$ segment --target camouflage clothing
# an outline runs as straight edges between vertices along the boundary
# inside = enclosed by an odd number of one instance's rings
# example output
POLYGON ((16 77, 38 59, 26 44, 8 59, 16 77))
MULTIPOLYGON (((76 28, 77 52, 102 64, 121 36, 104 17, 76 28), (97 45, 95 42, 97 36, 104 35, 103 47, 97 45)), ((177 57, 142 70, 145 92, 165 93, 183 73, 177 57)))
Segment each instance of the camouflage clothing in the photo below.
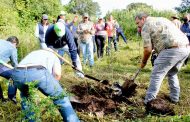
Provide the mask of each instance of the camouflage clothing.
POLYGON ((148 17, 145 22, 142 28, 142 37, 144 41, 144 47, 146 47, 150 46, 158 53, 159 53, 164 49, 166 49, 179 46, 179 47, 181 46, 182 47, 188 45, 188 40, 185 34, 184 34, 169 20, 165 18, 161 17, 148 17))
POLYGON ((89 21, 85 23, 83 22, 81 22, 78 26, 78 28, 77 32, 79 35, 79 37, 80 41, 85 42, 89 41, 89 38, 92 38, 92 36, 95 32, 95 30, 92 22, 89 21), (87 30, 89 32, 84 32, 87 30))

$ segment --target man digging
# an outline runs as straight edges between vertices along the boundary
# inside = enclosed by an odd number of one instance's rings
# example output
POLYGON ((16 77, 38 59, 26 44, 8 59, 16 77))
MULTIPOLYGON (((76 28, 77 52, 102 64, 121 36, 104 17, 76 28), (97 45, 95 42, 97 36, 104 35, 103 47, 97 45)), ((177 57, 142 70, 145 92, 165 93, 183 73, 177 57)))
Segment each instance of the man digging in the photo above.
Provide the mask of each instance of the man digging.
POLYGON ((146 105, 150 102, 155 99, 159 91, 162 82, 165 76, 167 76, 170 89, 170 102, 175 103, 179 102, 180 90, 179 82, 177 74, 185 60, 188 56, 190 51, 189 48, 189 43, 187 38, 185 34, 184 34, 169 20, 165 18, 161 17, 150 17, 145 13, 138 13, 135 18, 136 25, 140 28, 142 28, 141 35, 142 33, 142 38, 144 42, 144 49, 142 62, 140 68, 144 68, 147 62, 147 61, 151 54, 151 51, 154 49, 158 55, 154 63, 154 66, 151 74, 150 83, 148 90, 147 90, 144 102, 146 105))

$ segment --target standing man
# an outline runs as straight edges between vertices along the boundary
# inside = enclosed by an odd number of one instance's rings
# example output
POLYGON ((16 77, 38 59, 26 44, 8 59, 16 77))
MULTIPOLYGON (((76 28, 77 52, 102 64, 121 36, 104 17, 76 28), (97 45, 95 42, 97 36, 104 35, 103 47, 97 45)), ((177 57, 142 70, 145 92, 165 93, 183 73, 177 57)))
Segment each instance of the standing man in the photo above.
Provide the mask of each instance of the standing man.
POLYGON ((22 109, 27 113, 25 117, 28 121, 35 121, 32 116, 34 113, 31 108, 30 103, 26 102, 27 99, 30 99, 29 94, 29 86, 26 84, 28 83, 36 81, 37 82, 36 86, 44 95, 49 96, 50 96, 53 101, 53 102, 58 108, 60 113, 63 118, 64 122, 79 122, 79 120, 74 110, 73 109, 71 104, 65 92, 59 83, 59 81, 61 77, 61 65, 59 60, 57 56, 53 53, 51 49, 47 48, 45 49, 47 50, 40 50, 34 51, 28 54, 18 65, 13 71, 12 76, 14 83, 19 89, 21 93, 22 103, 21 101, 22 109))
MULTIPOLYGON (((189 45, 190 43, 190 15, 188 14, 184 16, 183 19, 183 23, 181 27, 181 31, 186 35, 189 41, 189 45)), ((186 59, 184 64, 186 65, 188 61, 188 58, 186 59)))
POLYGON ((47 48, 47 45, 45 43, 45 34, 47 30, 50 25, 48 21, 48 16, 45 14, 43 14, 41 21, 41 22, 36 25, 35 35, 39 40, 40 44, 40 48, 42 49, 47 48))
POLYGON ((147 62, 147 61, 151 54, 152 49, 154 49, 158 55, 154 63, 154 65, 151 76, 150 83, 148 90, 147 90, 144 103, 146 104, 152 100, 155 99, 159 91, 162 81, 166 75, 168 79, 170 90, 170 98, 171 102, 176 103, 179 101, 180 91, 180 87, 178 78, 177 74, 185 60, 188 56, 190 51, 189 52, 188 40, 185 34, 178 29, 171 21, 165 18, 161 17, 150 17, 145 13, 141 13, 137 14, 135 18, 136 25, 140 28, 142 28, 141 34, 144 41, 144 50, 142 62, 141 64, 141 68, 144 68, 147 62))
MULTIPOLYGON (((82 67, 79 56, 78 57, 77 50, 72 33, 70 31, 67 27, 64 26, 66 25, 61 22, 57 22, 56 24, 50 26, 46 33, 45 40, 46 43, 48 47, 52 47, 58 50, 66 46, 69 46, 66 48, 68 48, 73 65, 78 68, 78 69, 82 71, 82 67)), ((85 76, 82 73, 78 72, 75 73, 78 75, 78 76, 83 78, 85 76)))
MULTIPOLYGON (((10 37, 6 40, 0 40, 0 60, 5 63, 8 63, 10 60, 12 65, 14 67, 16 67, 18 63, 17 56, 17 50, 16 48, 19 43, 19 41, 17 37, 13 36, 10 37)), ((11 79, 10 78, 12 74, 12 69, 11 69, 7 67, 2 64, 0 64, 0 76, 1 76, 7 79, 11 79)), ((11 99, 15 104, 16 102, 16 87, 11 85, 12 84, 9 84, 8 92, 8 96, 10 100, 11 99)), ((0 99, 4 100, 3 93, 1 86, 0 87, 0 99)))
POLYGON ((79 24, 77 30, 78 35, 79 33, 80 44, 82 52, 83 58, 83 64, 86 64, 87 63, 87 59, 88 57, 90 67, 93 67, 94 63, 93 45, 93 41, 92 36, 95 32, 94 26, 92 22, 90 21, 89 20, 89 16, 86 12, 83 16, 83 20, 79 24))

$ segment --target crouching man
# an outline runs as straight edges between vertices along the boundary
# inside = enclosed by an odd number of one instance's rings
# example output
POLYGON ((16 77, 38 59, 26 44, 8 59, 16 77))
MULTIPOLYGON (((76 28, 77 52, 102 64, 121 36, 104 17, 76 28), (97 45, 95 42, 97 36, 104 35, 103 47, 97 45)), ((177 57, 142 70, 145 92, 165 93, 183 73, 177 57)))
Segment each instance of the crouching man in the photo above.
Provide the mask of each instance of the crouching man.
POLYGON ((34 51, 28 54, 18 65, 13 71, 12 76, 14 83, 17 86, 21 93, 22 102, 21 103, 22 109, 30 112, 26 115, 25 119, 27 119, 30 121, 36 121, 31 119, 31 116, 35 113, 30 110, 30 105, 28 105, 24 99, 28 99, 29 97, 28 91, 28 87, 27 83, 37 81, 36 87, 45 95, 51 97, 55 105, 59 107, 59 110, 63 118, 64 122, 78 122, 79 120, 74 110, 73 109, 71 104, 63 89, 60 85, 58 80, 60 80, 61 76, 61 66, 59 58, 52 52, 51 53, 52 50, 48 48, 47 50, 40 50, 34 51))
MULTIPOLYGON (((6 40, 0 40, 0 62, 1 60, 0 67, 0 76, 7 79, 10 79, 12 72, 12 68, 2 65, 5 63, 11 62, 12 66, 14 67, 18 64, 17 55, 17 46, 19 43, 19 41, 17 37, 15 36, 11 36, 6 40)), ((12 84, 9 83, 8 91, 8 95, 9 99, 13 101, 15 104, 16 102, 16 92, 17 88, 12 84)), ((5 100, 3 95, 3 91, 0 85, 0 99, 5 100)))

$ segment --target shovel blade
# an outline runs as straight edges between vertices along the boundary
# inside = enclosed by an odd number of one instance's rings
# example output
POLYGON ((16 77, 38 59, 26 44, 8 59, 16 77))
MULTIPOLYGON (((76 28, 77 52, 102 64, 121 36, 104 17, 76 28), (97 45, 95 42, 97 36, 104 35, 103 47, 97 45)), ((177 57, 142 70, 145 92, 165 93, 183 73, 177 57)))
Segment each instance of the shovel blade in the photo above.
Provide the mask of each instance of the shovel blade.
POLYGON ((77 98, 79 97, 73 96, 69 96, 69 98, 70 102, 75 103, 81 103, 81 101, 77 98))

